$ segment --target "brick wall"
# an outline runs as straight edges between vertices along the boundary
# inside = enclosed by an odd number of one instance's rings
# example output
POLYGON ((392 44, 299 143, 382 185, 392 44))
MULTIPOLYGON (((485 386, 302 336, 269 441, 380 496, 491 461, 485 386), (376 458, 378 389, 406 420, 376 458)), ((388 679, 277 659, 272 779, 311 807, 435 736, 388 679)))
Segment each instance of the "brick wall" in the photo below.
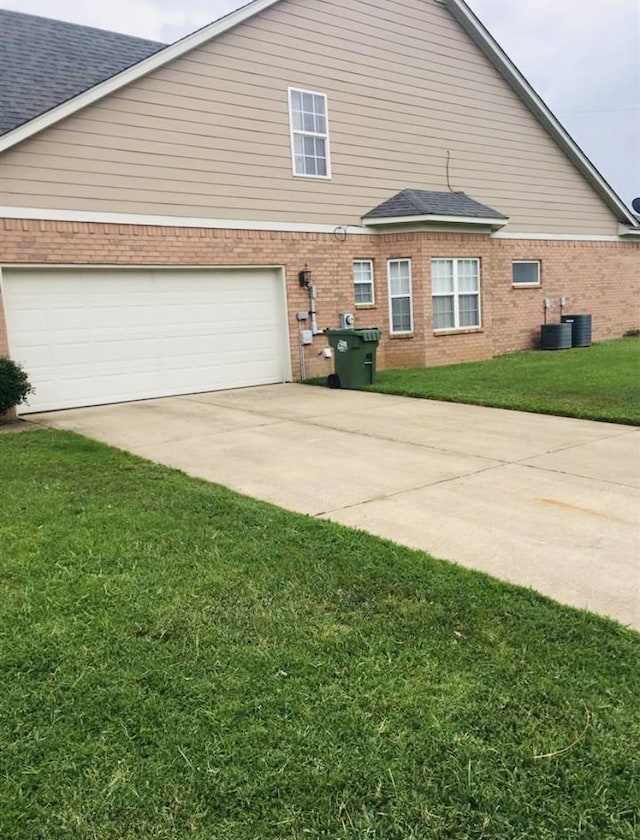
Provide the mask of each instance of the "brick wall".
MULTIPOLYGON (((354 311, 351 260, 368 258, 374 261, 376 306, 355 310, 359 326, 380 326, 384 332, 378 355, 378 368, 441 364, 487 358, 497 354, 535 346, 543 318, 542 298, 568 297, 567 312, 592 312, 595 341, 618 336, 639 326, 640 268, 640 242, 576 242, 492 239, 482 234, 427 233, 391 233, 347 236, 344 240, 331 234, 219 230, 193 228, 19 220, 4 220, 0 229, 0 264, 229 266, 234 265, 283 265, 286 271, 293 370, 296 378, 300 376, 300 351, 296 311, 309 309, 309 295, 298 285, 298 272, 307 264, 318 292, 317 307, 319 328, 338 326, 338 313, 354 311), (430 260, 435 257, 475 257, 481 260, 482 329, 435 335, 431 327, 430 260), (388 337, 389 323, 386 264, 388 258, 411 258, 415 331, 411 337, 388 337), (515 259, 538 259, 542 261, 542 285, 538 288, 512 288, 511 261, 515 259)), ((332 362, 318 355, 327 342, 320 335, 305 351, 306 375, 324 375, 332 370, 332 362)), ((6 333, 0 299, 0 352, 8 352, 6 333)), ((549 312, 549 320, 560 320, 557 308, 549 312)))
POLYGON ((551 298, 553 308, 547 313, 550 322, 560 320, 558 301, 561 296, 569 299, 564 313, 591 313, 593 317, 593 337, 596 341, 618 336, 638 327, 640 322, 640 242, 581 242, 492 240, 491 283, 493 303, 493 319, 491 325, 494 353, 502 353, 517 349, 538 338, 544 312, 543 298, 551 298), (542 284, 540 288, 511 288, 511 263, 512 259, 540 259, 542 263, 542 284))

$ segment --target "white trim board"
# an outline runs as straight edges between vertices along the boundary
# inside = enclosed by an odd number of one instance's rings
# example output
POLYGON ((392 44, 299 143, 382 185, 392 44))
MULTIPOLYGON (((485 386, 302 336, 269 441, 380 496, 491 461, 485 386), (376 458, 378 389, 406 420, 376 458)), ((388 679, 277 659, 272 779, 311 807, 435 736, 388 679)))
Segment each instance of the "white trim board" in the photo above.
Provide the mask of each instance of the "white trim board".
POLYGON ((624 238, 629 237, 640 236, 640 226, 631 228, 625 225, 620 224, 618 227, 619 235, 624 238))
POLYGON ((126 224, 146 226, 241 230, 307 233, 311 232, 333 234, 339 233, 375 235, 379 231, 361 226, 338 224, 334 225, 297 222, 283 222, 252 220, 216 219, 189 217, 180 217, 70 210, 15 207, 0 207, 0 218, 52 221, 81 222, 107 224, 126 224))
POLYGON ((455 224, 481 227, 502 228, 508 223, 508 219, 490 217, 454 216, 442 214, 425 214, 423 215, 376 217, 363 217, 369 226, 390 226, 394 225, 424 223, 455 225, 455 224))
MULTIPOLYGON (((390 229, 383 226, 333 225, 298 222, 286 222, 251 220, 237 220, 163 216, 70 210, 17 207, 0 207, 0 218, 22 220, 76 222, 107 224, 235 230, 285 232, 316 233, 340 235, 386 235, 390 233, 432 232, 467 233, 482 233, 483 231, 470 227, 466 230, 452 225, 439 225, 430 231, 425 225, 414 224, 390 229)), ((640 228, 633 230, 625 227, 626 234, 593 234, 537 232, 513 232, 502 230, 486 234, 495 239, 567 241, 605 241, 616 242, 629 241, 629 236, 640 235, 640 228)))
POLYGON ((588 234, 568 233, 564 234, 539 232, 515 232, 499 231, 492 234, 490 238, 494 239, 515 240, 563 241, 592 242, 619 242, 624 241, 624 237, 613 234, 588 234))

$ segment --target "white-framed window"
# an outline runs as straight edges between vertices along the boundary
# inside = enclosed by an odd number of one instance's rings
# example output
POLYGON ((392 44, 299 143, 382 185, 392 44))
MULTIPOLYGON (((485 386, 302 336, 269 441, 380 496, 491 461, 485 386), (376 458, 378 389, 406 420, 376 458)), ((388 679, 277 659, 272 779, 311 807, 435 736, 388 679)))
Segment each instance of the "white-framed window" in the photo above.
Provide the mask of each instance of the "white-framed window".
POLYGON ((373 260, 353 260, 354 301, 356 305, 374 304, 375 300, 374 287, 373 260))
POLYGON ((324 178, 331 178, 328 119, 327 96, 321 93, 293 88, 288 88, 293 173, 297 176, 324 178))
POLYGON ((538 260, 518 260, 512 262, 512 286, 541 286, 541 262, 538 260))
POLYGON ((480 300, 480 269, 479 260, 474 258, 438 258, 431 261, 432 296, 433 304, 433 326, 434 330, 459 329, 481 326, 480 300))
POLYGON ((407 334, 413 332, 412 293, 412 275, 410 259, 390 259, 387 264, 388 270, 390 329, 390 334, 407 334))

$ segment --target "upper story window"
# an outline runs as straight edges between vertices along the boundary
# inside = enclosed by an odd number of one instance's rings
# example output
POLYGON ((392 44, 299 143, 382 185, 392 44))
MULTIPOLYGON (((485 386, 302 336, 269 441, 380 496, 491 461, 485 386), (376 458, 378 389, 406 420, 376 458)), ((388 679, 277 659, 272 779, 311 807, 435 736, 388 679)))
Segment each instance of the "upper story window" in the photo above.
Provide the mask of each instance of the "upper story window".
POLYGON ((541 284, 540 277, 540 261, 536 260, 521 260, 512 262, 512 286, 538 286, 541 284))
POLYGON ((480 278, 479 259, 432 259, 431 270, 433 305, 433 326, 435 330, 460 329, 480 326, 480 278))
POLYGON ((326 94, 303 90, 289 88, 289 102, 293 172, 297 176, 324 178, 331 178, 329 143, 327 100, 326 94))
POLYGON ((353 267, 354 293, 354 301, 356 305, 374 304, 374 289, 373 266, 372 260, 353 260, 353 267))
POLYGON ((410 334, 413 330, 412 291, 411 259, 395 259, 388 261, 388 278, 390 310, 390 334, 410 334))

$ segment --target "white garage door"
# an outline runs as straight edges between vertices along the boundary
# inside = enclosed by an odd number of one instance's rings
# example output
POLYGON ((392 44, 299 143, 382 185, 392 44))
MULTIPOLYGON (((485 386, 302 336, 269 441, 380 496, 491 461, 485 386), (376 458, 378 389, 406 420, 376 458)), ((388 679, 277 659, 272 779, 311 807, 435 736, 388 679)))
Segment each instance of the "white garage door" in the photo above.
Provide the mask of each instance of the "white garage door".
POLYGON ((23 363, 36 390, 23 413, 281 382, 291 377, 284 279, 279 269, 212 269, 208 270, 90 269, 4 269, 3 294, 11 357, 23 363))

